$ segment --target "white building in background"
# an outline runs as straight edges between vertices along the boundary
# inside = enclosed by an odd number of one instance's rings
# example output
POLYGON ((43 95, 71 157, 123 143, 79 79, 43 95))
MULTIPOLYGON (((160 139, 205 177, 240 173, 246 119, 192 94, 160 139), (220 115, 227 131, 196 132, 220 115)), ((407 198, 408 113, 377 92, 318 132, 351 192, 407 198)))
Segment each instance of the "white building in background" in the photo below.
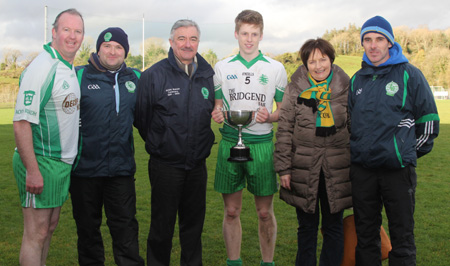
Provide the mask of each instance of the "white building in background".
POLYGON ((430 86, 431 89, 436 100, 437 99, 449 99, 449 93, 450 89, 446 89, 441 86, 430 86))

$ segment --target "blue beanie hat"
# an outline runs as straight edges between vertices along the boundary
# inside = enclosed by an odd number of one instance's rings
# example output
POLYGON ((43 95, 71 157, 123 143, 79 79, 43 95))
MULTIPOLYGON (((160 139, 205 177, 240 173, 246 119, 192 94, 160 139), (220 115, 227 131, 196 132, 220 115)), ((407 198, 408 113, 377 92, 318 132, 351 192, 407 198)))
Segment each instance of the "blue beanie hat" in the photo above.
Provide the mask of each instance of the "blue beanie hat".
POLYGON ((380 16, 376 16, 372 18, 371 18, 365 22, 361 29, 361 43, 363 43, 363 39, 365 34, 372 32, 378 33, 382 35, 393 45, 394 45, 394 36, 392 28, 389 22, 384 18, 380 16))
POLYGON ((117 27, 110 27, 101 32, 98 38, 96 46, 97 52, 97 54, 99 50, 102 43, 105 42, 114 41, 118 43, 124 48, 125 52, 125 57, 126 59, 129 49, 128 37, 127 35, 121 28, 117 27))

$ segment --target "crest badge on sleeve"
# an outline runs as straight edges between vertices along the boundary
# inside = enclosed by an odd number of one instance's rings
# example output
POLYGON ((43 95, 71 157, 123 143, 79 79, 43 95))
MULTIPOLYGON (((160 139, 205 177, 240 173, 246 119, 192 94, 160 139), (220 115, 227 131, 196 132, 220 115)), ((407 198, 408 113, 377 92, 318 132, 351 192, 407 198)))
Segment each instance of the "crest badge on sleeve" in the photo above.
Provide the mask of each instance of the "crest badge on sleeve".
POLYGON ((25 91, 24 94, 24 105, 27 106, 31 105, 35 94, 35 91, 32 91, 28 90, 30 91, 25 91))

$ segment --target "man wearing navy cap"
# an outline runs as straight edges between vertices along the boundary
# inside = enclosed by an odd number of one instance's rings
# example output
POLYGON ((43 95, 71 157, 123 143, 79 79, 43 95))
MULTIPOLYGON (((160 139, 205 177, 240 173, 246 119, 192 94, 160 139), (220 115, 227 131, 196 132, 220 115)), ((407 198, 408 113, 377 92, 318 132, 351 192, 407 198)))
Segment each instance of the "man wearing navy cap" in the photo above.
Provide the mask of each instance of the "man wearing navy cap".
POLYGON ((417 159, 432 150, 434 140, 439 134, 439 119, 434 99, 429 86, 421 71, 411 65, 402 53, 402 48, 395 40, 391 25, 387 20, 380 16, 375 16, 365 22, 361 29, 361 41, 364 51, 362 67, 351 79, 351 89, 349 93, 349 112, 351 119, 351 166, 350 175, 352 183, 353 203, 357 236, 356 259, 356 266, 381 265, 380 234, 380 227, 382 220, 381 210, 384 205, 389 223, 389 229, 392 247, 389 257, 389 265, 416 265, 416 249, 414 239, 414 222, 415 194, 417 179, 415 170, 417 159))
POLYGON ((98 37, 96 48, 97 52, 91 54, 87 65, 77 68, 77 74, 81 89, 80 124, 80 142, 78 155, 72 170, 70 191, 72 200, 73 214, 77 226, 78 242, 78 259, 80 265, 104 265, 104 250, 100 227, 102 220, 102 207, 104 206, 108 226, 112 237, 114 258, 116 265, 144 265, 144 260, 139 256, 138 233, 138 223, 135 217, 136 212, 135 173, 136 167, 134 157, 133 124, 137 89, 140 71, 127 67, 124 62, 129 50, 129 45, 127 35, 121 28, 113 27, 105 29, 98 37))

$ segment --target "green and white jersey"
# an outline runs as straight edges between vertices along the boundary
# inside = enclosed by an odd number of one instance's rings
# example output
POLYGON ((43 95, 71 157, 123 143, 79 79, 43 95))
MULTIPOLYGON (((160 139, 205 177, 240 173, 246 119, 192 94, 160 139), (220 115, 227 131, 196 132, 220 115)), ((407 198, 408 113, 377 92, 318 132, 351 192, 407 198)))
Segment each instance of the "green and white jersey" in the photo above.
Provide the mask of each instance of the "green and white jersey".
MULTIPOLYGON (((214 78, 215 94, 215 99, 223 99, 224 110, 256 110, 261 107, 266 107, 271 114, 273 107, 273 101, 277 102, 281 102, 283 97, 285 88, 287 84, 287 76, 284 66, 279 62, 265 56, 261 52, 258 56, 249 62, 242 58, 240 54, 225 59, 219 62, 215 66, 215 74, 214 78)), ((272 123, 253 123, 242 130, 243 133, 255 135, 266 135, 272 133, 272 123)), ((223 134, 228 131, 227 127, 224 127, 223 134)))
POLYGON ((74 67, 69 62, 65 61, 57 51, 48 44, 43 46, 45 51, 41 52, 23 72, 20 79, 20 86, 14 113, 13 121, 18 121, 25 120, 30 122, 32 130, 34 150, 36 154, 48 157, 59 159, 65 163, 72 164, 77 153, 79 126, 79 108, 80 90, 74 67))

